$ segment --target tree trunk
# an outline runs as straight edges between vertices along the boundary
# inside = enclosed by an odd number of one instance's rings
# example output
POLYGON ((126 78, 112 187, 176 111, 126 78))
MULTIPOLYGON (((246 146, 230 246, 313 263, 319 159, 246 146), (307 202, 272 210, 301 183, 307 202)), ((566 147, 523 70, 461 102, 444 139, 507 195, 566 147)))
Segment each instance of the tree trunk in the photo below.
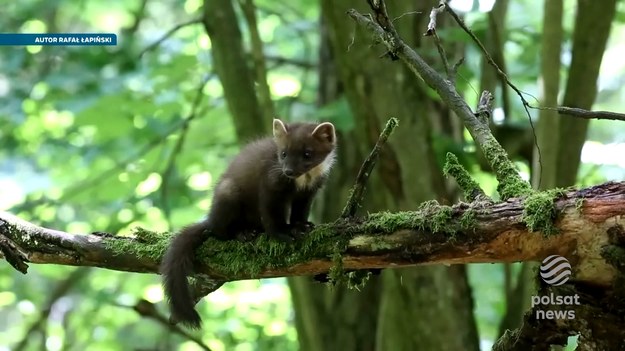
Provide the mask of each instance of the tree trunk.
MULTIPOLYGON (((563 106, 590 109, 594 103, 597 93, 597 78, 613 20, 616 12, 616 0, 595 1, 591 0, 577 0, 577 12, 573 37, 572 59, 568 74, 563 101, 563 106)), ((561 187, 571 186, 576 182, 580 161, 581 151, 585 141, 589 120, 561 115, 560 135, 566 136, 566 140, 559 144, 557 170, 557 185, 561 187)))

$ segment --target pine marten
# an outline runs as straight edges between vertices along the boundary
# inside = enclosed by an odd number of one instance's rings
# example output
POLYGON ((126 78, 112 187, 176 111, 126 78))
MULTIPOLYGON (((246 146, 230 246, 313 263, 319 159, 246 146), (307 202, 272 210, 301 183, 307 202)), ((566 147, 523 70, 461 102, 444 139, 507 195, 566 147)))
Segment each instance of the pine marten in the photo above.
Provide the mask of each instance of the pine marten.
POLYGON ((198 223, 183 228, 173 239, 162 260, 160 271, 164 277, 164 290, 174 319, 191 328, 200 329, 201 318, 195 309, 187 278, 194 271, 195 251, 209 236, 222 240, 233 240, 241 231, 262 231, 275 240, 290 242, 294 240, 293 233, 313 224, 307 221, 313 197, 323 184, 335 160, 336 137, 334 124, 328 122, 320 123, 285 123, 278 119, 273 119, 273 137, 268 137, 252 142, 243 148, 230 164, 216 185, 210 210, 206 219, 198 223))

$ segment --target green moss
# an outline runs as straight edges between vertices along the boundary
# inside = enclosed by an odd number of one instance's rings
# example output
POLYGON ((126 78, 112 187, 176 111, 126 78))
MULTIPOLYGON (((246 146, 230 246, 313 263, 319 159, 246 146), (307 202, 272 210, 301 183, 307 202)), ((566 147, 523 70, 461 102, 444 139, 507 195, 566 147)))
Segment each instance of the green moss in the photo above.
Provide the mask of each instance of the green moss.
POLYGON ((433 232, 437 232, 441 231, 451 233, 455 233, 455 228, 452 228, 448 225, 452 218, 452 211, 451 207, 445 206, 441 206, 439 210, 435 214, 432 219, 429 225, 433 232))
POLYGON ((155 260, 160 260, 166 249, 168 247, 171 235, 167 232, 162 233, 150 231, 138 227, 132 230, 134 237, 103 237, 104 243, 107 248, 115 253, 133 254, 140 257, 146 257, 155 260))
POLYGON ((585 202, 585 198, 579 197, 581 198, 577 198, 575 202, 575 207, 577 212, 580 213, 582 212, 582 209, 585 202))
POLYGON ((514 165, 509 159, 505 151, 497 142, 495 139, 490 143, 484 144, 482 148, 485 156, 493 168, 497 179, 499 183, 497 189, 498 192, 502 200, 506 200, 510 198, 530 195, 533 191, 529 183, 523 180, 518 173, 514 165))
POLYGON ((523 220, 529 230, 533 232, 540 231, 546 235, 557 233, 557 228, 553 225, 557 215, 555 204, 555 200, 564 194, 564 190, 557 188, 551 190, 535 192, 530 195, 525 199, 524 203, 523 220))
POLYGON ((476 214, 474 210, 472 209, 467 209, 463 214, 460 219, 460 229, 464 231, 467 230, 474 228, 477 222, 476 218, 476 214))
POLYGON ((336 245, 335 249, 332 255, 332 259, 333 265, 330 269, 328 274, 329 280, 330 285, 339 285, 345 281, 346 277, 344 272, 343 263, 340 246, 336 245))
POLYGON ((366 219, 366 223, 360 228, 353 228, 358 231, 362 230, 374 233, 383 232, 388 233, 393 232, 404 227, 414 219, 412 213, 408 212, 394 212, 382 211, 384 212, 379 212, 368 215, 366 219))
POLYGON ((467 210, 459 219, 454 217, 454 209, 449 206, 444 206, 433 200, 422 203, 420 207, 416 211, 404 212, 381 212, 370 214, 364 223, 353 227, 354 232, 380 233, 387 234, 403 229, 409 229, 426 231, 438 233, 440 232, 453 234, 460 230, 470 229, 475 223, 475 216, 473 212, 467 214, 467 210))
MULTIPOLYGON (((202 262, 227 277, 234 277, 242 275, 256 276, 265 269, 286 267, 316 259, 326 258, 334 263, 331 273, 331 280, 345 280, 346 276, 343 270, 342 255, 345 251, 349 242, 356 234, 365 233, 380 236, 374 245, 380 250, 392 248, 389 243, 385 242, 383 236, 402 229, 449 233, 451 238, 456 231, 468 229, 474 225, 475 218, 473 213, 465 211, 463 215, 455 215, 452 207, 439 205, 436 201, 422 203, 418 211, 393 213, 383 212, 371 214, 361 221, 351 222, 342 219, 332 223, 318 225, 301 239, 292 244, 277 242, 263 235, 248 241, 220 241, 210 237, 197 249, 197 255, 202 262)), ((115 238, 105 239, 108 247, 113 251, 133 254, 159 261, 170 242, 173 234, 151 232, 140 229, 135 232, 136 238, 115 238)))
POLYGON ((246 273, 255 276, 264 269, 289 266, 307 261, 313 258, 334 257, 338 248, 340 253, 344 251, 350 238, 350 235, 337 234, 333 232, 331 224, 322 224, 317 226, 302 239, 292 244, 277 242, 261 234, 257 239, 245 242, 237 241, 219 241, 210 237, 198 250, 198 256, 203 257, 204 263, 228 275, 235 275, 246 273))
POLYGON ((452 153, 448 152, 446 155, 446 162, 443 168, 444 175, 453 177, 456 181, 458 185, 462 190, 465 198, 469 201, 473 201, 479 194, 483 194, 483 191, 477 182, 471 177, 469 173, 459 162, 457 157, 452 153))
MULTIPOLYGON (((204 257, 204 262, 227 275, 236 275, 246 273, 253 276, 268 268, 276 268, 288 266, 315 258, 321 258, 326 257, 332 260, 334 265, 330 273, 330 280, 335 283, 346 279, 342 264, 342 255, 346 250, 349 240, 356 234, 363 233, 384 235, 403 229, 411 229, 437 232, 454 233, 459 230, 470 228, 474 223, 474 217, 472 213, 466 214, 459 218, 452 218, 453 209, 448 206, 442 206, 432 200, 421 205, 419 211, 409 212, 382 212, 370 214, 361 223, 350 223, 344 219, 334 223, 317 225, 304 239, 291 245, 275 242, 263 235, 257 239, 248 242, 207 240, 198 251, 198 256, 204 257)), ((381 236, 376 245, 381 249, 389 248, 381 236)))

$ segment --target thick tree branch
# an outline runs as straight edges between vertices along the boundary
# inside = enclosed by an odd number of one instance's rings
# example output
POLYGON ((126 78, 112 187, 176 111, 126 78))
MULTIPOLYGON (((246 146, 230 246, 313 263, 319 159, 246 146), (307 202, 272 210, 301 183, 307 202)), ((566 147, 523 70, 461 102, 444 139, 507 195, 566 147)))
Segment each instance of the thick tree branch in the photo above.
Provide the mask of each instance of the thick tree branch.
MULTIPOLYGON (((601 256, 610 241, 609 232, 614 233, 613 227, 625 226, 625 182, 605 184, 577 191, 554 193, 553 198, 544 198, 544 193, 539 193, 525 200, 518 198, 495 204, 484 203, 479 206, 460 204, 450 207, 426 203, 418 211, 391 213, 373 213, 364 218, 319 225, 293 247, 271 242, 263 236, 253 242, 218 242, 211 239, 197 252, 204 258, 199 273, 221 280, 234 280, 255 278, 320 274, 328 272, 334 262, 329 258, 335 251, 336 243, 344 240, 345 246, 341 252, 344 269, 393 268, 426 264, 460 264, 486 262, 540 261, 552 253, 566 256, 574 267, 573 277, 578 281, 605 286, 611 284, 617 270, 601 256), (528 232, 530 227, 553 233, 528 232)), ((7 213, 0 213, 0 234, 18 245, 32 263, 98 267, 116 270, 157 274, 160 259, 171 235, 137 231, 135 238, 100 235, 80 235, 39 227, 7 213)))

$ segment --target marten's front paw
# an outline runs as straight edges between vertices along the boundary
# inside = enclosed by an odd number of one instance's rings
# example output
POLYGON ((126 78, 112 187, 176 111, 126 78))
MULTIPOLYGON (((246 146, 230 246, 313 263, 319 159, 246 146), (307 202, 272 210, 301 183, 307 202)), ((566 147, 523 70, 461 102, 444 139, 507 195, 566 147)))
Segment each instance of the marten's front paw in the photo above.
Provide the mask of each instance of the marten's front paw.
POLYGON ((297 222, 293 224, 292 223, 292 228, 298 231, 302 232, 306 232, 310 231, 315 227, 314 223, 307 221, 303 221, 305 222, 297 222))
POLYGON ((291 229, 290 227, 291 235, 293 236, 297 239, 301 239, 309 232, 314 228, 314 224, 310 222, 297 222, 290 225, 291 229))

